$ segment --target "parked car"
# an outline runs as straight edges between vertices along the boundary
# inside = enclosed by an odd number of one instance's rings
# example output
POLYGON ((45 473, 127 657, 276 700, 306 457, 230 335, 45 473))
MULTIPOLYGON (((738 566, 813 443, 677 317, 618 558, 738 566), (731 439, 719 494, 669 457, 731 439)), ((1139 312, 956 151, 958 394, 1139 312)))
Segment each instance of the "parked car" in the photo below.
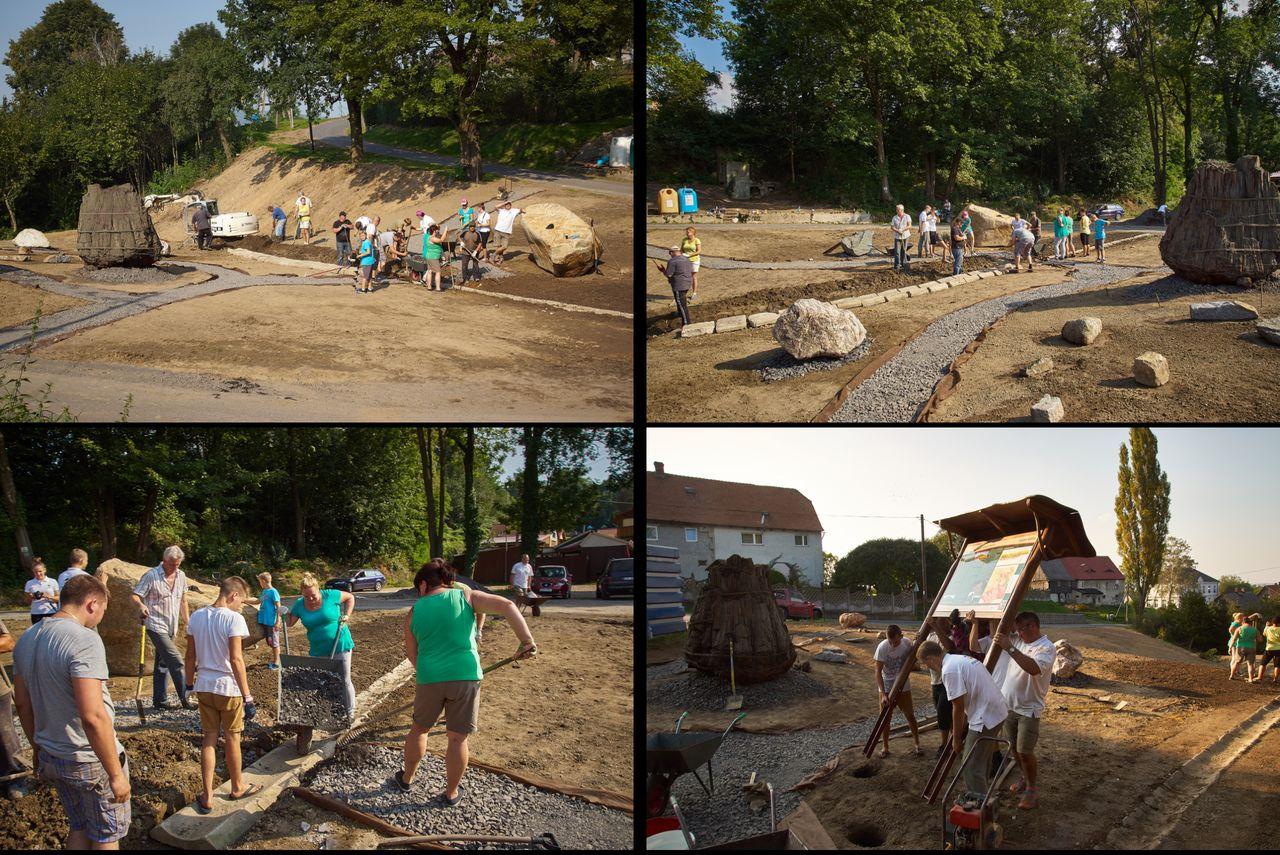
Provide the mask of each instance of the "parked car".
POLYGON ((571 587, 573 580, 566 567, 559 565, 546 565, 536 569, 534 576, 530 583, 532 591, 537 594, 544 594, 556 598, 562 598, 567 599, 571 597, 571 587))
POLYGON ((789 588, 782 588, 773 590, 775 601, 784 618, 795 618, 820 619, 823 615, 822 609, 814 603, 805 599, 799 592, 789 588))
POLYGON ((1124 215, 1124 210, 1123 205, 1112 203, 1099 205, 1090 212, 1091 216, 1114 222, 1119 220, 1124 215))
POLYGON ((634 579, 633 558, 613 558, 609 563, 597 581, 595 594, 597 598, 607 599, 614 595, 623 594, 629 596, 633 595, 634 589, 634 579))
POLYGON ((334 589, 352 592, 368 590, 379 591, 383 588, 386 582, 386 577, 377 569, 365 568, 350 572, 346 576, 330 579, 323 584, 325 589, 334 589))

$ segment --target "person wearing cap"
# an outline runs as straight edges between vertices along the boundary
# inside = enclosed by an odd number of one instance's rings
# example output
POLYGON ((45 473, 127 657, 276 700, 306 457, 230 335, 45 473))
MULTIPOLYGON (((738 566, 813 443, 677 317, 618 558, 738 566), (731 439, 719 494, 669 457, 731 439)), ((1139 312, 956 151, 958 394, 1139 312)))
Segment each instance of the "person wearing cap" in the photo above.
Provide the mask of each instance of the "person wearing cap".
POLYGON ((693 269, 689 258, 683 254, 680 245, 674 245, 668 248, 670 257, 665 266, 657 262, 655 264, 659 270, 668 280, 671 286, 682 325, 688 325, 690 321, 686 299, 687 293, 692 286, 693 269))
POLYGON ((425 235, 427 234, 431 225, 436 221, 422 209, 415 212, 416 216, 420 218, 420 230, 425 235))
POLYGON ((491 239, 493 246, 491 251, 495 256, 493 263, 498 266, 502 266, 504 259, 504 252, 508 247, 512 234, 516 217, 520 215, 521 210, 512 206, 511 201, 506 201, 498 209, 491 239))
POLYGON ((349 263, 349 257, 351 253, 351 234, 352 224, 348 219, 345 211, 341 211, 332 226, 332 230, 335 235, 335 240, 337 252, 338 267, 345 268, 349 263))
POLYGON ((481 259, 487 261, 489 256, 488 245, 491 235, 492 215, 487 211, 484 202, 478 204, 478 210, 475 220, 480 242, 480 254, 481 259))
POLYGON ((458 213, 460 220, 460 226, 465 229, 471 222, 474 216, 474 209, 469 206, 466 197, 461 199, 460 207, 458 213))

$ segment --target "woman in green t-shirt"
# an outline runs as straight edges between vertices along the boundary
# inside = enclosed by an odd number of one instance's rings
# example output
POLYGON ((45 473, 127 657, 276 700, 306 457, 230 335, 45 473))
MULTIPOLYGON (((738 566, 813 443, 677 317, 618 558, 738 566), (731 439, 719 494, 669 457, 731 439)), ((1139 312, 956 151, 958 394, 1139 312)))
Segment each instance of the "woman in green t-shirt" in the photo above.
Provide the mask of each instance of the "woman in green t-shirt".
POLYGON ((1245 664, 1247 673, 1246 682, 1254 683, 1254 665, 1255 661, 1258 630, 1253 624, 1255 619, 1241 615, 1240 624, 1235 630, 1233 642, 1236 652, 1229 679, 1235 679, 1236 671, 1241 662, 1245 664))
POLYGON ((428 228, 428 232, 424 235, 423 246, 423 253, 427 266, 427 271, 424 280, 430 291, 442 291, 442 261, 444 246, 448 230, 433 222, 428 228))
POLYGON ((350 592, 331 589, 322 589, 316 577, 310 573, 305 573, 300 582, 301 597, 294 602, 286 618, 288 626, 295 626, 300 620, 307 631, 310 656, 327 658, 333 655, 340 657, 343 663, 343 676, 346 689, 346 705, 349 713, 354 715, 356 695, 351 678, 351 659, 354 643, 347 624, 355 606, 354 596, 350 592), (333 654, 336 634, 337 636, 337 653, 333 654))
POLYGON ((414 579, 418 597, 404 622, 404 648, 406 659, 415 664, 416 688, 412 725, 405 739, 403 768, 393 775, 393 784, 407 792, 426 749, 427 734, 444 711, 446 719, 446 787, 438 796, 448 806, 456 805, 462 797, 461 781, 468 762, 467 736, 477 728, 479 691, 482 672, 476 641, 476 613, 502 614, 521 642, 515 654, 524 659, 538 652, 530 631, 514 601, 455 583, 456 572, 438 557, 422 567, 414 579))

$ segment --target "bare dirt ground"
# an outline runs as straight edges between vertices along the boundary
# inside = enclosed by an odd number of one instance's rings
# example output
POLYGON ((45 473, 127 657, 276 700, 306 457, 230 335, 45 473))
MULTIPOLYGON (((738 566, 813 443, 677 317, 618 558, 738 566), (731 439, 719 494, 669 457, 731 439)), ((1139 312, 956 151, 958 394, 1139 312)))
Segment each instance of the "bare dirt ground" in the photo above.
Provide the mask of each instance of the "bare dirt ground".
MULTIPOLYGON (((530 619, 541 652, 536 660, 507 666, 486 676, 483 687, 480 730, 469 740, 473 760, 573 786, 603 789, 628 795, 632 792, 633 758, 632 622, 565 616, 530 619)), ((147 837, 151 827, 194 798, 199 789, 199 724, 194 712, 188 725, 177 729, 149 726, 121 732, 133 774, 133 827, 122 848, 162 848, 147 837)), ((329 823, 345 848, 373 848, 380 836, 286 795, 237 847, 244 849, 315 848, 300 826, 329 823)), ((353 659, 353 681, 359 693, 402 661, 402 611, 358 612, 350 623, 357 648, 353 659)), ((0 823, 0 846, 6 849, 59 848, 67 832, 65 816, 52 791, 41 787, 11 806, 13 822, 0 823)), ((265 645, 255 644, 246 654, 250 684, 258 704, 257 729, 251 726, 244 737, 247 763, 292 735, 272 728, 276 711, 276 675, 265 667, 270 658, 265 645)), ((517 640, 504 621, 489 619, 480 655, 486 664, 508 656, 517 648, 517 640)), ((407 715, 387 719, 365 738, 376 740, 401 738, 408 723, 407 715)), ((115 677, 108 684, 118 704, 131 704, 137 678, 115 677)), ((411 684, 390 695, 378 708, 384 714, 412 698, 411 684)), ((442 754, 444 739, 440 734, 429 740, 428 751, 442 754)), ((149 710, 150 677, 143 685, 144 702, 149 710)), ((26 627, 14 621, 9 629, 19 636, 26 627)))
MULTIPOLYGON (((29 326, 38 312, 43 315, 82 305, 84 301, 21 284, 0 280, 0 327, 29 326)), ((44 267, 50 267, 55 265, 40 265, 44 267)))
MULTIPOLYGON (((810 421, 835 395, 867 365, 890 348, 904 343, 941 315, 996 296, 1061 281, 1064 275, 1060 270, 1038 267, 1035 273, 988 278, 935 293, 854 310, 874 341, 865 357, 835 370, 811 372, 801 377, 770 383, 761 380, 756 370, 760 364, 780 351, 769 327, 681 340, 669 333, 647 339, 648 366, 648 416, 651 421, 810 421)), ((743 275, 769 275, 773 271, 737 271, 743 275)), ((884 273, 870 274, 841 274, 846 279, 857 275, 881 277, 884 273)))
MULTIPOLYGON (((1203 661, 1188 652, 1122 627, 1047 627, 1050 638, 1069 637, 1087 658, 1074 684, 1051 689, 1039 743, 1041 800, 1037 810, 1002 810, 1006 848, 1028 850, 1089 848, 1104 842, 1107 834, 1165 777, 1277 694, 1276 686, 1227 681, 1224 664, 1203 661)), ((928 805, 920 796, 933 763, 931 750, 919 758, 899 747, 887 758, 863 759, 860 743, 840 752, 838 769, 804 796, 840 848, 932 849, 940 846, 940 805, 928 805)), ((1273 775, 1280 743, 1274 730, 1241 758, 1192 806, 1162 848, 1269 847, 1278 788, 1273 775)), ((814 667, 812 674, 841 694, 839 717, 828 721, 806 709, 812 701, 752 712, 738 727, 761 730, 765 715, 784 723, 793 716, 816 728, 874 714, 875 702, 870 642, 842 646, 852 656, 852 665, 814 667)), ((920 671, 911 676, 917 704, 928 703, 927 677, 920 671)), ((712 720, 698 721, 691 729, 728 724, 728 715, 715 715, 712 720)), ((935 732, 922 735, 922 745, 931 748, 938 742, 935 732)), ((668 710, 661 710, 657 730, 670 727, 668 710)), ((793 628, 793 642, 810 638, 793 628)), ((650 719, 654 719, 655 699, 649 698, 650 719)))
MULTIPOLYGON (((888 225, 856 224, 816 227, 806 223, 802 229, 776 224, 749 224, 720 225, 693 224, 702 243, 704 255, 750 261, 783 261, 801 259, 823 260, 823 253, 848 235, 867 230, 874 231, 874 244, 878 249, 891 249, 892 241, 888 225)), ((674 225, 649 225, 645 241, 650 245, 664 247, 678 245, 685 236, 684 228, 674 225)), ((830 258, 842 257, 838 249, 830 258)), ((887 260, 888 256, 871 256, 887 260)))

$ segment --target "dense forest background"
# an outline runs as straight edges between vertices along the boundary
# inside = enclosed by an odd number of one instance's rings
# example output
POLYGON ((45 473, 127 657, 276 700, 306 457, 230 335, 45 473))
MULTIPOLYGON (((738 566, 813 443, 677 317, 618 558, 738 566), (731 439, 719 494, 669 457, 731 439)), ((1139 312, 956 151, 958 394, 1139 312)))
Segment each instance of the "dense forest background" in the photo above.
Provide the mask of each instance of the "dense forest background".
POLYGON ((1146 204, 1176 203, 1194 166, 1207 158, 1233 161, 1243 154, 1260 154, 1267 169, 1280 171, 1280 3, 1276 0, 934 0, 734 0, 732 20, 725 20, 715 0, 652 0, 648 5, 647 154, 651 180, 715 182, 717 157, 751 163, 754 177, 781 180, 802 199, 881 209, 896 201, 985 200, 1011 210, 1057 197, 1146 204), (737 95, 732 110, 717 113, 708 106, 709 92, 721 83, 682 46, 683 37, 723 38, 737 95))
POLYGON ((4 506, 0 519, 0 587, 29 577, 19 554, 24 536, 56 575, 71 547, 87 549, 93 566, 110 557, 154 565, 167 544, 182 544, 194 571, 334 569, 369 565, 386 566, 401 583, 428 557, 465 555, 468 569, 492 523, 504 523, 521 532, 525 550, 535 555, 538 531, 604 528, 632 504, 632 428, 514 428, 84 428, 11 425, 0 431, 0 485, 4 506), (605 463, 606 477, 592 478, 592 461, 605 463))

